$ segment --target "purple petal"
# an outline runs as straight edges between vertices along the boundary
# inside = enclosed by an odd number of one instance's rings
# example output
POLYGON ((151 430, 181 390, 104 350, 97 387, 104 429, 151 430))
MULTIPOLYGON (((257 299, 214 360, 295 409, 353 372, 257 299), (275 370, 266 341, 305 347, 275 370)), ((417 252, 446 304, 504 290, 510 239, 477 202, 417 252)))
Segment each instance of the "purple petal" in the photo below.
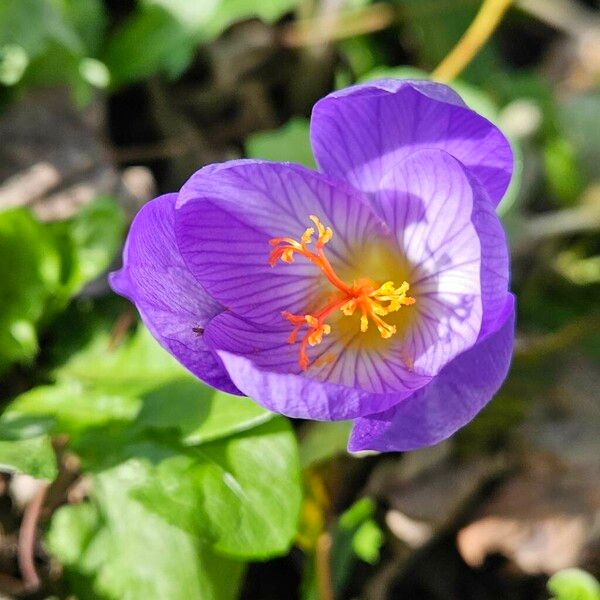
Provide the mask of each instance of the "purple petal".
POLYGON ((262 161, 238 161, 232 163, 200 170, 185 184, 179 195, 176 219, 176 233, 179 247, 188 267, 211 295, 233 311, 256 322, 271 324, 282 323, 281 312, 305 313, 313 301, 323 297, 325 280, 318 268, 301 256, 292 264, 269 265, 270 239, 278 237, 298 238, 311 223, 308 216, 315 215, 334 230, 334 237, 327 246, 327 254, 333 265, 349 267, 357 261, 356 248, 381 232, 382 225, 357 191, 344 184, 332 181, 317 172, 295 165, 262 161))
POLYGON ((495 325, 474 347, 462 354, 445 367, 433 381, 393 408, 384 412, 357 419, 354 425, 347 449, 353 452, 364 450, 391 451, 405 451, 433 445, 447 438, 471 420, 487 403, 498 390, 507 374, 511 358, 514 334, 514 296, 510 295, 495 325))
POLYGON ((377 211, 394 234, 399 248, 411 267, 408 279, 416 304, 409 309, 418 313, 406 336, 394 344, 394 351, 409 356, 417 372, 434 376, 453 358, 473 345, 478 338, 482 321, 481 272, 482 244, 472 217, 479 205, 486 204, 488 210, 494 212, 486 198, 476 194, 464 169, 456 159, 442 150, 423 150, 412 155, 393 168, 381 181, 382 189, 373 200, 377 211))
POLYGON ((303 372, 298 365, 298 344, 287 344, 288 328, 265 328, 226 311, 211 321, 205 332, 206 341, 218 352, 235 384, 247 395, 269 409, 292 417, 323 420, 349 419, 391 407, 430 381, 430 377, 417 375, 374 354, 347 349, 344 343, 336 340, 334 334, 327 336, 321 344, 311 349, 312 364, 307 372, 303 372), (321 362, 326 355, 332 355, 335 360, 321 362))
POLYGON ((506 305, 509 286, 509 278, 510 260, 508 244, 505 232, 500 220, 484 189, 479 182, 467 172, 474 194, 474 203, 472 217, 472 221, 477 231, 481 246, 481 256, 480 273, 483 316, 479 338, 484 337, 493 328, 504 311, 506 305))
POLYGON ((174 230, 176 194, 167 194, 147 203, 139 212, 132 223, 123 253, 123 268, 110 274, 110 284, 114 291, 130 299, 136 306, 144 322, 157 340, 196 376, 212 386, 231 393, 239 393, 228 376, 218 356, 206 346, 201 331, 214 316, 223 311, 222 306, 212 299, 198 283, 185 265, 176 244, 174 230))
POLYGON ((496 126, 464 105, 459 96, 446 86, 428 81, 379 80, 359 85, 330 94, 314 106, 311 124, 311 141, 316 160, 323 172, 348 181, 356 188, 368 192, 377 192, 383 176, 403 158, 420 149, 437 148, 445 150, 463 163, 478 178, 495 205, 499 203, 509 184, 513 166, 512 152, 508 141, 496 126))

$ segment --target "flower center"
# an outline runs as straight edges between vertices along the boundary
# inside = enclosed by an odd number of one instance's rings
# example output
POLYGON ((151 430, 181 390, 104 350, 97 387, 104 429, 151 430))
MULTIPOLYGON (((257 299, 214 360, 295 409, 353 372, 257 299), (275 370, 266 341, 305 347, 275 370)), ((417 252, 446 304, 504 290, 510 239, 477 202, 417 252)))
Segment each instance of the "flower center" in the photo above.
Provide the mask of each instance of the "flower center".
POLYGON ((334 313, 340 311, 345 316, 351 316, 358 310, 360 314, 360 331, 365 334, 368 330, 370 320, 374 323, 382 338, 387 339, 397 333, 396 326, 386 322, 382 317, 415 303, 415 299, 406 295, 410 285, 405 281, 397 288, 392 280, 379 284, 369 278, 358 278, 349 284, 339 277, 325 255, 323 248, 332 239, 333 233, 332 229, 323 225, 317 216, 311 215, 310 219, 316 226, 307 228, 298 241, 291 238, 284 237, 271 239, 269 243, 274 246, 269 256, 269 264, 274 267, 278 260, 288 264, 294 262, 294 255, 298 254, 306 258, 320 269, 328 281, 336 288, 336 292, 326 304, 311 314, 296 315, 286 311, 282 311, 282 316, 293 324, 293 328, 288 338, 290 344, 296 343, 300 329, 307 328, 300 346, 299 365, 304 370, 308 369, 310 363, 307 353, 308 346, 316 346, 322 342, 323 336, 331 333, 331 325, 325 321, 334 313), (313 242, 316 227, 317 239, 313 242))

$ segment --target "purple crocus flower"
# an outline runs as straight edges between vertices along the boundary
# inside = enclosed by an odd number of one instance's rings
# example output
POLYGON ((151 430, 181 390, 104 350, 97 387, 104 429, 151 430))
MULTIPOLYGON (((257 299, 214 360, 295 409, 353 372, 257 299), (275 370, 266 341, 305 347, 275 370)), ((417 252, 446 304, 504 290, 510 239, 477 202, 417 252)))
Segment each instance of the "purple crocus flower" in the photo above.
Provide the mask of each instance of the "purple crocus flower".
POLYGON ((473 418, 499 388, 509 369, 514 331, 514 298, 508 291, 508 253, 505 235, 494 210, 510 182, 513 155, 506 139, 494 125, 468 108, 449 87, 425 81, 379 80, 332 93, 314 105, 310 137, 320 172, 289 163, 242 160, 207 166, 194 174, 177 194, 164 195, 145 205, 133 222, 124 251, 124 267, 110 277, 114 290, 132 300, 154 336, 195 375, 215 388, 249 396, 272 411, 299 418, 323 420, 354 419, 349 450, 410 450, 440 442, 473 418))

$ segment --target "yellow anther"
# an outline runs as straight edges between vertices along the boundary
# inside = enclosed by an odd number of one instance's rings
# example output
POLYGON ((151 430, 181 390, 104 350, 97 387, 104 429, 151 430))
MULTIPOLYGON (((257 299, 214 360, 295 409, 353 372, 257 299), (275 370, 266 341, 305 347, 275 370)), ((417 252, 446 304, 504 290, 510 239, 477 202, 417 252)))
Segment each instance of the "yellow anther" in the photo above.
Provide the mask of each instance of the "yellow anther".
POLYGON ((407 297, 406 293, 409 289, 409 284, 405 281, 396 289, 392 281, 387 281, 376 290, 369 295, 385 312, 374 312, 383 316, 392 312, 398 311, 403 306, 414 304, 414 298, 407 297), (384 307, 381 306, 380 302, 388 302, 388 305, 384 307))
MULTIPOLYGON (((404 281, 401 285, 396 291, 396 293, 400 294, 404 294, 409 291, 410 286, 409 286, 408 282, 404 281)), ((393 284, 392 282, 392 286, 393 288, 393 284)))
POLYGON ((403 293, 402 286, 396 290, 392 281, 387 281, 382 285, 374 292, 371 295, 374 297, 395 295, 397 293, 403 293))
POLYGON ((314 223, 317 228, 318 233, 319 237, 325 232, 325 226, 323 225, 318 217, 314 215, 310 215, 309 217, 312 222, 314 223))
POLYGON ((354 314, 356 307, 356 299, 353 298, 341 306, 340 309, 345 316, 351 316, 354 314))
POLYGON ((312 241, 312 237, 315 231, 314 228, 310 227, 312 228, 307 228, 301 237, 301 241, 302 245, 309 245, 312 241))
POLYGON ((286 263, 293 263, 296 253, 304 257, 321 270, 324 276, 337 291, 327 304, 312 314, 298 315, 283 311, 282 316, 293 324, 293 329, 288 338, 288 342, 292 344, 296 343, 298 334, 303 327, 308 327, 300 343, 299 365, 305 371, 310 363, 307 353, 307 346, 314 346, 320 344, 324 336, 331 332, 331 326, 323 321, 339 310, 346 316, 351 316, 360 308, 360 331, 364 333, 368 330, 370 319, 375 324, 382 338, 387 339, 398 332, 395 326, 387 323, 381 318, 401 308, 415 303, 414 298, 407 296, 409 285, 405 280, 397 289, 392 281, 387 281, 378 287, 376 283, 367 277, 354 280, 350 286, 339 277, 325 255, 322 247, 332 239, 333 233, 332 228, 324 226, 317 216, 309 215, 314 227, 308 227, 301 236, 299 241, 287 237, 275 238, 269 241, 273 248, 269 255, 269 264, 274 266, 279 259, 286 263), (308 247, 313 243, 315 229, 318 236, 313 248, 308 247))
POLYGON ((360 329, 362 333, 365 333, 368 329, 368 323, 369 325, 368 317, 365 313, 361 316, 360 323, 360 329))
POLYGON ((314 328, 318 327, 319 324, 318 319, 311 315, 305 315, 305 319, 307 323, 310 327, 314 328))
POLYGON ((331 327, 327 324, 323 324, 309 334, 308 341, 309 345, 314 346, 320 344, 322 341, 323 335, 328 335, 331 331, 331 327))
POLYGON ((380 303, 375 301, 371 301, 371 309, 374 314, 381 316, 385 316, 391 312, 389 308, 390 307, 385 307, 380 304, 380 303))
POLYGON ((294 262, 294 258, 293 255, 294 249, 292 248, 285 248, 282 252, 280 257, 283 263, 284 262, 290 264, 294 262))
POLYGON ((396 333, 396 328, 395 326, 384 323, 382 324, 378 324, 377 327, 383 339, 388 339, 393 335, 396 333))
POLYGON ((325 227, 321 222, 318 217, 314 215, 310 215, 310 220, 314 223, 317 228, 318 236, 318 246, 321 247, 326 244, 331 240, 333 236, 333 230, 329 227, 325 227))

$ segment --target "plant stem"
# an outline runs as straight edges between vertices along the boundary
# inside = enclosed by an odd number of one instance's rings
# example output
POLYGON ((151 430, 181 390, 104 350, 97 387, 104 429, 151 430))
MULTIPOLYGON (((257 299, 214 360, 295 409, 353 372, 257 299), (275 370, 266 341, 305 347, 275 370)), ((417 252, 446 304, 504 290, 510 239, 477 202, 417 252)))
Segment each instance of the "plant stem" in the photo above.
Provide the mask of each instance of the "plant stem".
POLYGON ((315 550, 316 574, 317 587, 319 600, 334 600, 334 593, 332 584, 331 567, 330 563, 332 542, 331 535, 327 532, 323 532, 318 538, 315 550))
POLYGON ((282 43, 287 47, 293 48, 321 44, 382 30, 388 27, 395 20, 396 12, 393 7, 382 3, 377 3, 358 10, 330 14, 298 20, 284 28, 281 35, 282 43))
POLYGON ((18 547, 18 560, 24 584, 26 590, 31 591, 36 590, 40 584, 40 580, 37 573, 35 565, 35 551, 37 527, 40 517, 48 489, 48 484, 43 484, 33 498, 28 504, 25 509, 19 534, 18 547))
POLYGON ((432 78, 442 82, 448 82, 456 78, 473 59, 478 52, 490 37, 500 23, 505 13, 511 5, 512 0, 485 0, 473 21, 455 46, 436 68, 432 74, 432 78))

